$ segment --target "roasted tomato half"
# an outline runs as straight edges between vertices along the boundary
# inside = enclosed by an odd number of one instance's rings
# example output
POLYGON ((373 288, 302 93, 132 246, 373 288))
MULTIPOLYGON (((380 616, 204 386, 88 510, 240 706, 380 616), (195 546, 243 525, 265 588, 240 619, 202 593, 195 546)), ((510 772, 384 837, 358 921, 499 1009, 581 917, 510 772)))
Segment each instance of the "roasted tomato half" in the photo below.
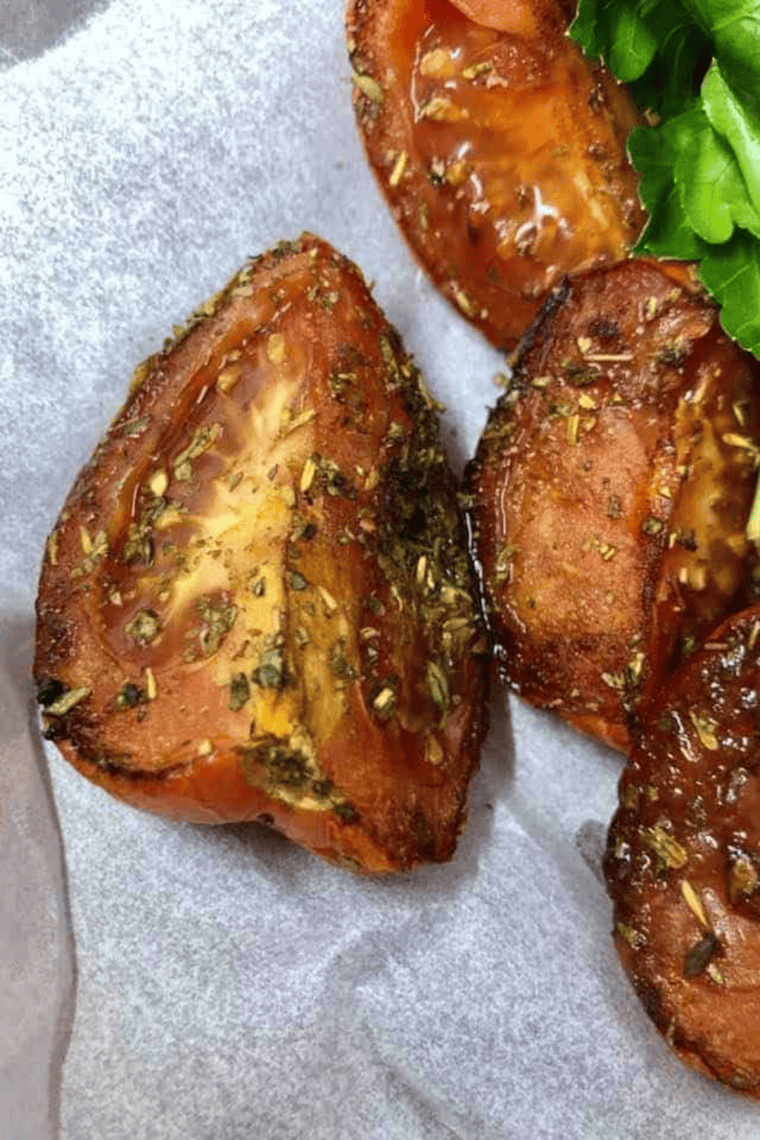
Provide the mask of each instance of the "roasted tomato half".
POLYGON ((509 389, 492 412, 468 475, 477 552, 503 669, 513 688, 531 704, 553 709, 578 728, 626 751, 639 718, 669 671, 726 615, 743 607, 752 596, 757 553, 745 536, 760 456, 760 364, 722 333, 715 306, 694 293, 688 268, 631 260, 570 279, 552 296, 527 337, 509 389))
POLYGON ((760 1096, 760 722, 760 605, 723 623, 679 671, 653 703, 642 740, 632 755, 620 785, 620 806, 610 831, 605 866, 608 888, 615 905, 615 943, 621 959, 647 1011, 670 1046, 689 1064, 701 1071, 755 1097, 760 1096))
POLYGON ((565 273, 619 260, 636 240, 645 220, 637 196, 637 178, 626 157, 626 137, 638 117, 629 96, 600 64, 592 64, 565 34, 568 13, 559 0, 542 0, 537 4, 469 4, 483 19, 496 8, 498 30, 473 21, 446 0, 353 0, 347 11, 347 33, 354 74, 354 104, 362 139, 377 180, 409 245, 436 285, 500 349, 515 346, 549 291, 565 273))
POLYGON ((79 771, 125 801, 172 817, 207 822, 260 819, 321 855, 364 871, 390 871, 452 856, 484 732, 485 648, 453 477, 440 448, 436 408, 418 372, 373 301, 357 268, 324 243, 308 235, 248 264, 223 291, 201 308, 178 339, 139 368, 129 400, 74 485, 47 546, 39 591, 35 673, 47 734, 79 771))

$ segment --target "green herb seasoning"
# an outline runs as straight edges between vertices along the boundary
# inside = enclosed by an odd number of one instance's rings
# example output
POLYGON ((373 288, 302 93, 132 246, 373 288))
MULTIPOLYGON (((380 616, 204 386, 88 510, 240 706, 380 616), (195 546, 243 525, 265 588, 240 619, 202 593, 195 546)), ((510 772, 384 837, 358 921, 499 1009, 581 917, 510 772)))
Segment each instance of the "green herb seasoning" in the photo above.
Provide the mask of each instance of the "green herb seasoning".
POLYGON ((204 595, 195 600, 195 608, 204 625, 200 633, 200 642, 205 655, 210 656, 217 652, 222 642, 234 625, 237 618, 237 608, 234 604, 215 597, 211 595, 204 595))
POLYGON ((339 681, 343 682, 350 683, 358 679, 359 675, 359 671, 346 659, 345 649, 346 639, 341 637, 332 647, 330 653, 330 667, 333 674, 339 681))
POLYGON ((90 687, 83 686, 69 690, 61 695, 46 707, 45 711, 46 715, 57 716, 64 716, 89 695, 91 691, 90 687))
POLYGON ((137 645, 144 646, 149 644, 155 640, 159 634, 161 629, 158 616, 153 610, 145 609, 139 611, 131 621, 124 626, 125 632, 137 645))
POLYGON ((432 700, 442 715, 447 712, 449 698, 448 683, 445 671, 435 661, 428 661, 426 674, 428 689, 432 700))
POLYGON ((245 673, 240 672, 234 675, 230 683, 229 708, 233 711, 238 711, 243 708, 250 698, 250 685, 245 673))
POLYGON ((281 648, 274 647, 264 651, 257 666, 252 675, 254 682, 263 688, 270 688, 280 690, 284 688, 287 680, 283 653, 281 648))

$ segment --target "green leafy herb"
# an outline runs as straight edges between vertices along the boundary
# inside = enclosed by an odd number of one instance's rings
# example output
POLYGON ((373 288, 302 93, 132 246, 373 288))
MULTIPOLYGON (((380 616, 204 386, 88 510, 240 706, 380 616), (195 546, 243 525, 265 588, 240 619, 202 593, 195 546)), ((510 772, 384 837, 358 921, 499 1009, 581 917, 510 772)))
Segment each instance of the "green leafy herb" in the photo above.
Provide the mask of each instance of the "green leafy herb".
POLYGON ((721 320, 728 334, 760 358, 760 9, 754 0, 582 0, 570 34, 590 56, 602 56, 619 79, 630 84, 635 100, 657 127, 634 129, 629 137, 630 158, 640 175, 640 192, 651 218, 636 251, 700 262, 700 280, 722 306, 721 320))

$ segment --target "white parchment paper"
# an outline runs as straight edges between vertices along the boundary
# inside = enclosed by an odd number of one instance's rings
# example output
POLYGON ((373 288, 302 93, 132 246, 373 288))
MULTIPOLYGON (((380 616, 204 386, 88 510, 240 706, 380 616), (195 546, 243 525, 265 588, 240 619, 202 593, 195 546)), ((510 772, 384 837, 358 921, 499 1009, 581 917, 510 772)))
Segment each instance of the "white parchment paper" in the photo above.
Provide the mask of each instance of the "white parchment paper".
POLYGON ((33 604, 41 549, 69 485, 120 404, 133 367, 250 255, 311 228, 357 260, 447 410, 444 438, 457 469, 474 448, 502 361, 434 293, 413 264, 364 164, 353 121, 339 0, 110 0, 52 50, 0 70, 0 952, 0 1138, 11 1140, 433 1140, 561 1137, 600 1140, 754 1140, 760 1133, 760 1108, 685 1070, 660 1042, 620 970, 609 939, 610 909, 600 877, 600 858, 622 760, 551 720, 495 694, 492 732, 472 791, 470 821, 454 862, 387 881, 358 881, 254 825, 216 829, 174 824, 133 812, 89 785, 38 743, 29 714, 33 604))

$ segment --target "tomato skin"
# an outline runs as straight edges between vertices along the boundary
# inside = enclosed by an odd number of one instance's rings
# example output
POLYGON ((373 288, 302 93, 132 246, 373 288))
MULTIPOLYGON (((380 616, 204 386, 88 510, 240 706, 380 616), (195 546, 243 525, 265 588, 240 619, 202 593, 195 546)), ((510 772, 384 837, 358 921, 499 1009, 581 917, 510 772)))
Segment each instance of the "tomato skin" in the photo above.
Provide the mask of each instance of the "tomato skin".
POLYGON ((760 1097, 760 786, 757 768, 758 734, 757 695, 760 690, 760 607, 756 604, 715 628, 705 646, 691 656, 656 697, 620 783, 620 804, 609 832, 604 868, 608 890, 614 902, 614 940, 618 955, 646 1010, 671 1049, 689 1066, 754 1098, 760 1097))
POLYGON ((504 32, 533 35, 539 31, 547 19, 556 19, 562 26, 573 17, 575 6, 570 0, 550 6, 535 3, 530 0, 451 0, 452 4, 470 20, 485 27, 504 32))
POLYGON ((362 141, 381 190, 412 251, 445 296, 500 349, 513 349, 550 289, 564 274, 619 260, 626 255, 643 227, 645 216, 637 196, 637 178, 625 155, 628 130, 639 120, 629 96, 602 65, 590 63, 565 33, 567 15, 557 3, 511 8, 511 29, 497 30, 472 22, 447 0, 354 0, 347 13, 347 34, 354 75, 354 105, 362 141))
POLYGON ((435 404, 355 266, 320 239, 307 235, 249 263, 221 293, 201 307, 177 339, 139 368, 129 398, 70 492, 48 546, 39 585, 35 672, 47 731, 65 757, 92 781, 130 804, 178 819, 214 823, 259 819, 326 858, 360 871, 388 872, 451 857, 464 818, 467 790, 485 732, 487 654, 455 482, 440 449, 435 404))
POLYGON ((627 752, 651 699, 684 654, 701 641, 722 618, 750 601, 758 555, 744 534, 756 483, 755 457, 760 446, 760 364, 722 332, 716 307, 696 293, 685 265, 632 259, 568 279, 549 300, 524 339, 510 388, 492 411, 467 475, 476 549, 503 674, 517 693, 531 704, 554 710, 575 727, 627 752))

